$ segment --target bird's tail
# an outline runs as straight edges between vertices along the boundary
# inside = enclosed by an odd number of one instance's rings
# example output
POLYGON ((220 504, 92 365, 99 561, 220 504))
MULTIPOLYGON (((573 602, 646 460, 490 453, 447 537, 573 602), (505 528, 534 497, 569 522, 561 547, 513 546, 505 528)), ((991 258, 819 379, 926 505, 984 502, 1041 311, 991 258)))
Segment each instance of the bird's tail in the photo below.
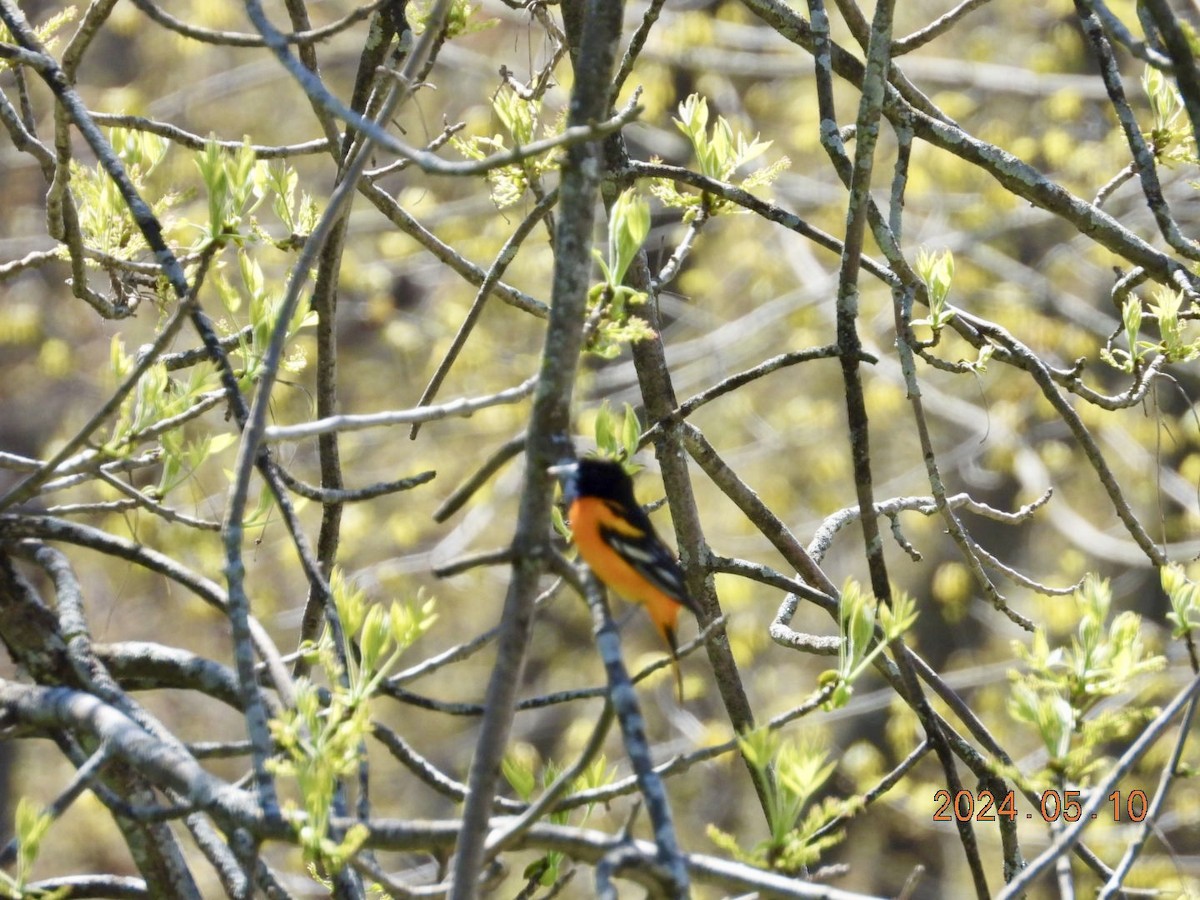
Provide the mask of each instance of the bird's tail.
POLYGON ((675 676, 678 701, 682 704, 684 699, 683 680, 677 649, 677 644, 674 627, 662 623, 660 629, 664 638, 669 647, 671 663, 675 676))

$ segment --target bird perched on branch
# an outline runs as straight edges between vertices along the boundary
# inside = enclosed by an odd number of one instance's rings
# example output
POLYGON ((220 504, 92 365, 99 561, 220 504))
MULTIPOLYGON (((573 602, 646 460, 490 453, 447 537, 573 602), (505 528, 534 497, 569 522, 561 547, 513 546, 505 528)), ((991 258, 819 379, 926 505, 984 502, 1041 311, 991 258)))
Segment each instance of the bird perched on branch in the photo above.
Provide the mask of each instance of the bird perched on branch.
POLYGON ((653 623, 669 647, 679 695, 682 700, 682 678, 678 664, 675 628, 680 608, 685 607, 699 617, 701 613, 699 606, 686 592, 683 573, 675 556, 658 536, 649 518, 635 499, 632 480, 618 461, 596 458, 585 458, 549 469, 562 481, 568 520, 578 552, 600 581, 624 599, 644 606, 653 623))

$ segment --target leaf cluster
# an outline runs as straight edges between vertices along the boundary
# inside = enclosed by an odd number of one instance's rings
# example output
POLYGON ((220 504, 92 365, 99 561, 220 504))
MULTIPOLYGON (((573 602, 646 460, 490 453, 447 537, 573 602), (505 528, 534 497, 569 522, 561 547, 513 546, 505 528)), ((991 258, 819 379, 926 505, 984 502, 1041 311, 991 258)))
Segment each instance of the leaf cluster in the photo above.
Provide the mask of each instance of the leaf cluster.
POLYGON ((772 868, 794 876, 820 860, 822 852, 842 841, 844 834, 828 827, 832 821, 847 813, 856 804, 831 796, 818 802, 816 798, 836 768, 836 762, 827 762, 828 752, 814 743, 784 739, 777 731, 759 729, 740 736, 739 746, 746 761, 769 787, 766 807, 770 836, 749 850, 743 849, 737 837, 711 825, 707 828, 710 839, 736 859, 752 865, 772 868))
MULTIPOLYGON (((691 94, 679 106, 679 118, 672 120, 690 142, 700 173, 714 180, 731 183, 747 191, 768 186, 792 163, 783 155, 773 163, 737 180, 733 177, 737 171, 761 156, 771 147, 772 141, 760 141, 758 136, 749 139, 741 132, 735 132, 731 124, 722 116, 717 116, 710 131, 707 99, 699 94, 691 94)), ((650 192, 668 208, 683 210, 683 223, 690 223, 703 211, 708 215, 743 213, 747 211, 721 197, 681 191, 671 180, 655 178, 650 185, 650 192)))
POLYGON ((1013 649, 1026 666, 1026 671, 1012 673, 1009 709, 1014 718, 1033 727, 1047 752, 1046 773, 1080 783, 1100 772, 1105 764, 1104 750, 1108 742, 1132 733, 1153 715, 1153 711, 1134 704, 1108 705, 1103 701, 1140 689, 1143 676, 1163 670, 1167 660, 1150 648, 1143 634, 1143 623, 1137 614, 1127 610, 1111 617, 1112 591, 1108 582, 1089 574, 1073 597, 1079 611, 1078 626, 1069 644, 1052 647, 1045 630, 1038 627, 1029 646, 1014 642, 1013 649))
POLYGON ((270 722, 272 736, 280 750, 270 764, 272 773, 295 781, 300 804, 291 808, 299 841, 309 861, 336 872, 360 848, 368 833, 364 825, 351 828, 339 841, 330 837, 329 824, 340 779, 353 773, 364 760, 364 743, 371 731, 370 702, 405 653, 437 620, 436 601, 419 596, 412 602, 393 601, 388 608, 368 601, 365 591, 350 584, 337 569, 330 576, 330 587, 344 631, 341 647, 328 628, 316 645, 304 649, 330 679, 327 688, 308 678, 297 679, 295 705, 270 722))

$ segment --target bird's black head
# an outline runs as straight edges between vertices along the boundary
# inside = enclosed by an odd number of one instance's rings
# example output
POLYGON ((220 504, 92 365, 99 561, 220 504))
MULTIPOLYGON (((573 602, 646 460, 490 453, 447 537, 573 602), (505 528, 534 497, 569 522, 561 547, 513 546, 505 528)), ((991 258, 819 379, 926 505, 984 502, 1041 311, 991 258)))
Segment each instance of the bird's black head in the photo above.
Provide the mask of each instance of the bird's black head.
POLYGON ((568 505, 581 496, 592 496, 615 501, 629 507, 636 507, 632 481, 620 463, 613 460, 588 457, 563 466, 556 466, 552 471, 562 479, 564 495, 568 505))

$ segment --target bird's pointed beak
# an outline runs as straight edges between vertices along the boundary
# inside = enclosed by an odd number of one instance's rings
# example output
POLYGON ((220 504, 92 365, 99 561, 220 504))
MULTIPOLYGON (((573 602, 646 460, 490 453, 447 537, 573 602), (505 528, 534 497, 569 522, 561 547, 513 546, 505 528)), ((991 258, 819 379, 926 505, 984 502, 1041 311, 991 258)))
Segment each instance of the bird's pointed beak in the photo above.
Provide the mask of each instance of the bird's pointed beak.
POLYGON ((577 470, 579 463, 575 460, 564 461, 547 468, 547 472, 557 478, 561 479, 567 477, 577 470))

